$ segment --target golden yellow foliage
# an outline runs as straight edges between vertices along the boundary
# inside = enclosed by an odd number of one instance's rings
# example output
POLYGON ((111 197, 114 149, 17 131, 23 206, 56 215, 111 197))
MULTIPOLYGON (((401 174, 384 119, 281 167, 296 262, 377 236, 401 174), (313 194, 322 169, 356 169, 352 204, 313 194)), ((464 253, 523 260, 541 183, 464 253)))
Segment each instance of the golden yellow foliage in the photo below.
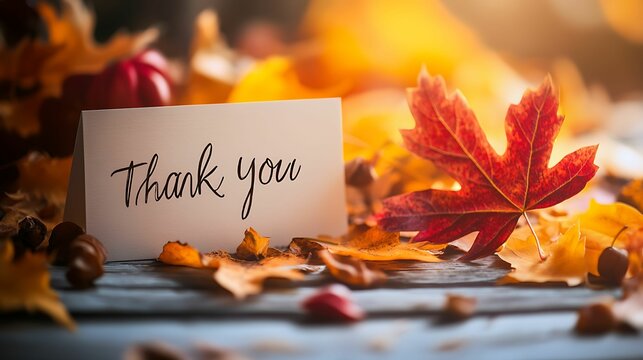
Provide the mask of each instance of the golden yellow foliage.
POLYGON ((241 300, 251 295, 255 295, 261 292, 263 288, 263 282, 270 278, 276 278, 290 280, 300 280, 304 278, 304 274, 297 270, 288 268, 271 266, 251 265, 244 265, 234 261, 221 259, 218 262, 218 268, 213 275, 214 279, 219 285, 232 293, 236 299, 241 300))
POLYGON ((332 254, 347 256, 351 256, 362 260, 375 261, 410 260, 426 262, 439 262, 441 261, 437 256, 446 245, 435 245, 424 243, 412 243, 400 241, 400 234, 387 232, 378 227, 374 227, 364 231, 355 231, 342 239, 337 239, 333 242, 321 239, 317 240, 323 243, 332 254))
POLYGON ((309 87, 301 83, 297 72, 291 59, 280 56, 273 56, 257 64, 237 83, 229 97, 227 102, 237 102, 260 101, 317 98, 339 96, 346 92, 347 86, 344 82, 331 87, 318 89, 309 87))
POLYGON ((501 283, 524 282, 564 282, 571 286, 576 286, 583 282, 587 271, 584 258, 585 252, 585 239, 580 232, 580 225, 576 223, 557 239, 544 232, 537 231, 543 249, 548 257, 542 262, 539 256, 535 241, 528 228, 521 228, 514 232, 506 243, 502 250, 497 253, 499 257, 510 264, 515 269, 499 282, 501 283))
POLYGON ((65 307, 60 301, 57 295, 50 287, 50 278, 48 267, 47 257, 45 253, 34 253, 27 251, 19 259, 13 260, 14 254, 13 242, 4 240, 0 247, 0 311, 5 312, 9 311, 24 310, 31 312, 38 311, 45 313, 62 325, 71 330, 75 330, 75 324, 65 307))
POLYGON ((241 243, 236 250, 236 256, 241 259, 246 260, 257 260, 263 258, 267 256, 269 243, 269 238, 261 236, 257 231, 250 227, 245 231, 244 238, 241 243))

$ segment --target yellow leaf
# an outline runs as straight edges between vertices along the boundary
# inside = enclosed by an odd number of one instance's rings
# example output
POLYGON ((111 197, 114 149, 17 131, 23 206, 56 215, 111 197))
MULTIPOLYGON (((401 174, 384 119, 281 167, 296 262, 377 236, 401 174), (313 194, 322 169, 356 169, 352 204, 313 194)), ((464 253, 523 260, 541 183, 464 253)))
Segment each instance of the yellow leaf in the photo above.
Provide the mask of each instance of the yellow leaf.
POLYGON ((415 79, 417 70, 423 63, 430 64, 433 72, 450 75, 460 60, 477 54, 481 47, 473 32, 452 16, 439 1, 409 0, 391 2, 360 0, 352 1, 330 0, 319 0, 311 2, 303 24, 304 32, 313 35, 321 48, 320 68, 329 70, 315 75, 319 77, 332 77, 336 79, 365 77, 375 74, 385 79, 401 79, 403 84, 412 84, 415 79), (416 38, 421 34, 422 40, 416 38))
MULTIPOLYGON (((587 239, 586 259, 589 272, 598 275, 597 265, 600 254, 607 247, 611 246, 615 236, 625 227, 627 231, 623 232, 616 241, 615 246, 627 249, 636 247, 632 246, 638 237, 636 235, 639 230, 643 228, 643 215, 636 209, 628 205, 618 202, 610 204, 601 204, 592 200, 587 211, 577 216, 578 222, 580 220, 581 232, 587 239)), ((630 256, 638 256, 636 251, 630 251, 630 256)))
POLYGON ((243 265, 233 261, 220 259, 219 261, 218 268, 214 274, 214 280, 222 287, 229 291, 239 300, 246 298, 248 296, 257 294, 262 291, 264 281, 270 278, 277 278, 289 280, 300 280, 304 278, 304 274, 296 270, 279 267, 252 265, 243 265))
POLYGON ((249 60, 241 58, 227 46, 219 30, 219 23, 217 15, 214 11, 208 9, 200 12, 195 21, 189 61, 189 71, 180 102, 182 104, 204 104, 225 102, 229 95, 234 85, 239 79, 245 68, 244 64, 249 60))
POLYGON ((524 230, 514 232, 498 255, 503 260, 511 264, 513 271, 500 281, 500 283, 523 282, 564 282, 571 286, 576 286, 583 282, 587 271, 584 258, 585 252, 585 237, 581 236, 579 223, 576 223, 557 239, 551 237, 544 232, 537 232, 542 246, 548 257, 543 261, 540 260, 533 236, 524 237, 524 230))
POLYGON ((20 310, 44 312, 60 324, 71 330, 75 330, 75 324, 64 306, 60 301, 57 295, 50 287, 50 278, 46 253, 34 253, 27 251, 17 260, 13 261, 14 253, 13 243, 5 240, 0 249, 0 311, 6 312, 20 310))
POLYGON ((603 12, 608 23, 614 30, 622 36, 634 42, 643 43, 643 22, 641 22, 641 15, 643 12, 643 2, 636 0, 622 0, 618 1, 602 0, 600 2, 603 12))
POLYGON ((622 188, 620 192, 618 197, 618 201, 625 203, 634 207, 639 211, 643 211, 643 179, 637 179, 631 181, 622 188))
POLYGON ((378 227, 373 227, 364 232, 358 231, 354 234, 349 234, 346 239, 342 239, 337 243, 330 243, 326 240, 321 240, 331 253, 339 255, 350 256, 364 260, 373 261, 412 260, 426 262, 440 262, 441 260, 435 255, 447 245, 433 245, 426 243, 412 243, 400 241, 399 233, 390 233, 385 231, 378 227))
POLYGON ((230 95, 228 102, 264 101, 329 97, 341 95, 346 91, 347 86, 341 82, 339 85, 318 89, 309 87, 302 84, 295 68, 292 60, 288 58, 279 56, 273 56, 255 65, 237 84, 230 95))
POLYGON ((159 33, 157 29, 151 28, 135 35, 131 35, 119 32, 104 44, 97 44, 93 38, 95 19, 91 11, 79 0, 63 0, 61 16, 51 4, 41 2, 37 3, 36 8, 46 26, 50 45, 59 46, 63 49, 57 52, 45 62, 41 71, 41 81, 45 87, 52 86, 57 89, 66 77, 73 74, 88 73, 96 73, 102 70, 109 62, 132 55, 144 48, 157 38, 159 33))
POLYGON ((628 324, 636 329, 640 331, 643 330, 643 277, 639 277, 631 280, 633 283, 629 285, 630 289, 624 293, 624 299, 621 300, 614 303, 612 309, 614 314, 617 319, 628 324))
POLYGON ((268 250, 269 242, 269 238, 261 236, 257 231, 250 227, 245 232, 244 238, 239 246, 237 247, 235 255, 239 258, 245 260, 255 260, 260 259, 266 257, 268 250))

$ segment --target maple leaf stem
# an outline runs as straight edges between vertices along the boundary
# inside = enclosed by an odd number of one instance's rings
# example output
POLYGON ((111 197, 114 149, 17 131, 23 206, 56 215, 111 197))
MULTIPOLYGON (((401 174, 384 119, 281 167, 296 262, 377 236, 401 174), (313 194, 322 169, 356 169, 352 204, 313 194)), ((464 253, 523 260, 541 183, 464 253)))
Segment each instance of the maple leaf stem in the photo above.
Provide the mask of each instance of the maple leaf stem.
POLYGON ((538 237, 528 217, 526 212, 521 213, 524 217, 534 237, 538 252, 539 257, 541 261, 541 262, 545 260, 546 256, 542 248, 538 237))

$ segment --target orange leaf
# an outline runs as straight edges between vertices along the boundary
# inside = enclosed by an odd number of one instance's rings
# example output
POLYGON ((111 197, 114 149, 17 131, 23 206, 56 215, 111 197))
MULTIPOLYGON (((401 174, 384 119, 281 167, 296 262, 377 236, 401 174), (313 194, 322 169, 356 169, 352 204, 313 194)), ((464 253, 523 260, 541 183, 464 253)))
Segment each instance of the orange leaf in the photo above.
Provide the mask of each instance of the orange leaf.
POLYGON ((170 242, 167 242, 163 247, 162 253, 159 255, 158 260, 166 264, 192 267, 197 268, 202 268, 203 266, 199 251, 195 248, 186 243, 182 243, 178 241, 174 241, 170 242))
MULTIPOLYGON (((445 245, 433 245, 425 243, 415 243, 401 242, 399 233, 389 232, 385 231, 378 227, 374 227, 364 231, 357 230, 336 244, 329 243, 325 245, 331 253, 339 255, 352 256, 363 260, 372 261, 411 260, 426 262, 440 262, 441 260, 437 257, 435 252, 445 247, 445 245)), ((323 239, 318 241, 326 242, 323 239)))
POLYGON ((14 250, 12 241, 5 241, 0 248, 0 311, 5 312, 9 311, 24 310, 31 312, 38 311, 44 312, 60 324, 71 330, 75 330, 75 324, 64 306, 60 301, 57 295, 50 287, 50 278, 48 267, 47 257, 45 253, 33 253, 29 251, 25 252, 23 256, 14 261, 14 250))
POLYGON ((269 238, 261 236, 257 231, 250 227, 245 232, 244 238, 239 246, 237 247, 235 255, 239 258, 245 260, 255 260, 260 259, 266 257, 268 250, 269 242, 269 238))
POLYGON ((612 309, 616 318, 621 321, 626 323, 639 330, 643 330, 643 276, 630 280, 634 284, 630 284, 631 289, 625 293, 625 297, 624 299, 613 304, 612 309))
POLYGON ((347 285, 358 287, 370 287, 385 282, 387 277, 384 273, 378 270, 369 269, 363 261, 354 257, 334 255, 326 250, 320 250, 318 255, 322 260, 333 277, 343 283, 347 285))
POLYGON ((197 15, 194 25, 194 33, 191 46, 189 65, 189 71, 181 99, 181 104, 204 104, 225 102, 235 84, 245 68, 244 64, 248 63, 249 59, 240 57, 228 48, 219 30, 219 21, 216 13, 208 8, 197 15))
POLYGON ((262 291, 264 281, 270 278, 277 278, 291 280, 300 280, 304 278, 304 274, 296 270, 269 266, 249 265, 245 265, 229 260, 219 259, 218 268, 214 274, 214 280, 222 287, 229 291, 239 300, 246 298, 248 296, 257 294, 262 291))

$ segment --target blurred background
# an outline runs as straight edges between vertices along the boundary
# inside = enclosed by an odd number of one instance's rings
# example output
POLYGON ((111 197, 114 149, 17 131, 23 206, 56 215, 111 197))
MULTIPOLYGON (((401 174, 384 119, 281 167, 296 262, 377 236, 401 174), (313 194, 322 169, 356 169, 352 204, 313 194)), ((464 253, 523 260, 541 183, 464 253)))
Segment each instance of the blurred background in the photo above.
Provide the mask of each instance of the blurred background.
POLYGON ((430 187, 457 187, 434 166, 404 150, 398 130, 414 126, 405 101, 405 88, 413 86, 423 65, 432 74, 444 76, 448 89, 459 89, 467 98, 492 145, 501 153, 504 147, 504 115, 509 104, 518 102, 526 89, 536 87, 549 73, 560 92, 561 109, 566 119, 554 149, 553 162, 580 146, 601 143, 597 161, 601 168, 599 178, 621 184, 643 176, 643 2, 634 0, 539 0, 436 1, 420 0, 376 1, 223 0, 49 1, 0 0, 0 191, 14 201, 26 201, 41 216, 55 221, 61 216, 79 112, 84 109, 174 105, 339 96, 343 99, 345 161, 360 159, 376 168, 379 180, 367 191, 348 192, 349 210, 363 221, 382 196, 430 187))

